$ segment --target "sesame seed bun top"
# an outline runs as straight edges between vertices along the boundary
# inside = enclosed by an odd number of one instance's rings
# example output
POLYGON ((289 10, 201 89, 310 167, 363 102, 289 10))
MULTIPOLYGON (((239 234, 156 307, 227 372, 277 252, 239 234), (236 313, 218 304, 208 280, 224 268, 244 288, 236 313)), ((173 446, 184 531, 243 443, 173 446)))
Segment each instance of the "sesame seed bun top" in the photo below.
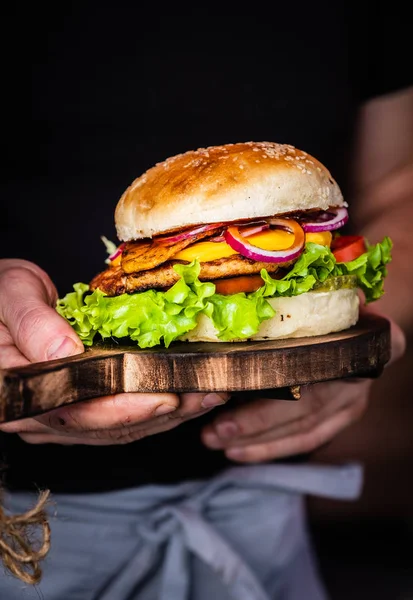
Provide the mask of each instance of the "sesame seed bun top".
POLYGON ((140 239, 199 224, 225 222, 284 214, 289 212, 316 209, 326 210, 330 207, 346 206, 340 188, 325 166, 309 154, 290 145, 270 142, 247 142, 202 148, 173 156, 155 165, 135 180, 125 191, 118 203, 115 212, 115 223, 119 240, 126 241, 140 239))

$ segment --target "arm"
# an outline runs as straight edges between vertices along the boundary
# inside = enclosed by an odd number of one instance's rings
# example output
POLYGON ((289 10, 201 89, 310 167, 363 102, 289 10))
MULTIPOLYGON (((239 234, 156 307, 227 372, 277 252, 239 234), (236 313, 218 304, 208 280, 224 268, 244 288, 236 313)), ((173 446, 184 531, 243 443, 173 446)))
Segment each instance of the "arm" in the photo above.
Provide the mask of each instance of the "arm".
MULTIPOLYGON (((393 259, 389 266, 384 295, 380 300, 368 306, 366 310, 383 314, 392 321, 392 363, 401 357, 405 349, 404 331, 410 333, 413 327, 413 313, 410 300, 413 295, 413 268, 411 259, 413 252, 413 88, 367 102, 361 110, 357 129, 353 179, 354 198, 349 200, 354 218, 354 228, 373 244, 387 235, 393 239, 393 259)), ((332 439, 351 424, 360 419, 367 409, 372 380, 363 380, 359 382, 337 381, 317 385, 304 390, 300 402, 288 402, 269 399, 258 399, 250 404, 227 410, 203 430, 203 441, 209 448, 224 450, 229 458, 242 462, 265 461, 313 451, 332 439)))
POLYGON ((413 290, 413 238, 412 234, 413 214, 413 86, 409 89, 368 102, 360 112, 354 167, 354 206, 355 228, 363 234, 372 243, 381 239, 387 234, 393 241, 393 258, 385 284, 386 294, 377 302, 369 306, 369 310, 381 313, 393 319, 408 333, 413 332, 413 312, 410 306, 413 290))

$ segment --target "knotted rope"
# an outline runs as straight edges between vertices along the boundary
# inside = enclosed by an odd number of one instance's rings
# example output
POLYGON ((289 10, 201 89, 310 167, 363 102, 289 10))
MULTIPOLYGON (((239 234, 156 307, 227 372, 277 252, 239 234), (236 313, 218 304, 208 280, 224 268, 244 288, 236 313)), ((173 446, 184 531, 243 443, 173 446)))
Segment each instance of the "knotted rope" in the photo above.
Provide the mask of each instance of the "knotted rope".
POLYGON ((33 508, 22 514, 8 515, 4 510, 0 501, 0 559, 8 571, 27 584, 38 584, 42 574, 40 563, 50 549, 50 529, 45 508, 51 493, 47 490, 40 492, 37 503, 33 508))

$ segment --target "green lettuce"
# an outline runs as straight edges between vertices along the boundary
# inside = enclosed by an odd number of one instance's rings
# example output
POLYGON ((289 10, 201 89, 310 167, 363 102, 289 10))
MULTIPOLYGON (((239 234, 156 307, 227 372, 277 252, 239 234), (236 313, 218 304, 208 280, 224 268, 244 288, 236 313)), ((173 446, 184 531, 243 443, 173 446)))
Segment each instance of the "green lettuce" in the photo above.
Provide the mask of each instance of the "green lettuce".
POLYGON ((167 347, 175 340, 196 327, 199 315, 204 314, 211 319, 220 339, 226 341, 233 339, 246 339, 255 334, 263 321, 274 316, 275 312, 268 301, 269 297, 296 296, 320 287, 328 278, 350 275, 356 276, 358 285, 364 292, 366 303, 378 299, 383 293, 383 282, 387 272, 386 265, 391 259, 392 244, 390 238, 384 238, 383 242, 368 247, 365 253, 351 262, 337 263, 329 247, 307 242, 304 251, 288 272, 279 279, 273 279, 265 269, 261 270, 263 285, 254 293, 239 293, 227 296, 215 293, 215 284, 199 281, 200 265, 197 260, 187 265, 178 264, 173 267, 180 276, 179 281, 166 292, 151 290, 145 292, 109 297, 99 290, 90 291, 88 284, 76 283, 73 291, 57 301, 56 311, 69 322, 85 345, 92 345, 96 335, 101 338, 126 338, 135 342, 143 349, 161 344, 167 347))
POLYGON ((392 241, 389 237, 385 237, 383 241, 374 245, 367 244, 367 252, 352 261, 344 263, 337 263, 335 268, 334 275, 341 275, 352 274, 357 276, 358 284, 364 294, 366 304, 379 299, 384 294, 384 280, 387 274, 387 265, 391 260, 392 241))
POLYGON ((197 323, 197 315, 201 312, 209 316, 213 309, 208 300, 215 292, 215 285, 211 283, 203 283, 198 280, 199 264, 174 266, 181 277, 175 285, 165 292, 150 290, 142 293, 124 294, 114 297, 108 297, 98 289, 89 294, 89 286, 83 283, 76 283, 73 291, 58 301, 56 308, 59 314, 66 318, 73 327, 85 345, 92 345, 97 332, 102 338, 128 338, 137 342, 141 348, 152 347, 163 342, 166 347, 174 340, 195 327, 197 323))

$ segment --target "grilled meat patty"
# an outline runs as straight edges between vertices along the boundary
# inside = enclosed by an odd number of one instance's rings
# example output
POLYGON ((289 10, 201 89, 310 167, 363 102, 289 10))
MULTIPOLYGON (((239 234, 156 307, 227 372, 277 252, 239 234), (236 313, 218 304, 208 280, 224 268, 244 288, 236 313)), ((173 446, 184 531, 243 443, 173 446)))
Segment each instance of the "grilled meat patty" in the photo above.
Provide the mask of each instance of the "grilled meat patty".
MULTIPOLYGON (((90 284, 92 290, 98 288, 110 297, 126 293, 142 292, 149 289, 155 289, 164 290, 170 287, 179 280, 179 276, 173 268, 174 264, 182 263, 185 261, 168 261, 153 269, 132 273, 125 273, 121 267, 111 267, 96 276, 90 284)), ((200 281, 207 281, 241 275, 257 274, 264 268, 270 273, 275 273, 279 268, 278 263, 257 262, 239 255, 234 255, 229 257, 202 263, 199 277, 200 281)), ((283 268, 287 267, 292 263, 283 263, 283 268)))

